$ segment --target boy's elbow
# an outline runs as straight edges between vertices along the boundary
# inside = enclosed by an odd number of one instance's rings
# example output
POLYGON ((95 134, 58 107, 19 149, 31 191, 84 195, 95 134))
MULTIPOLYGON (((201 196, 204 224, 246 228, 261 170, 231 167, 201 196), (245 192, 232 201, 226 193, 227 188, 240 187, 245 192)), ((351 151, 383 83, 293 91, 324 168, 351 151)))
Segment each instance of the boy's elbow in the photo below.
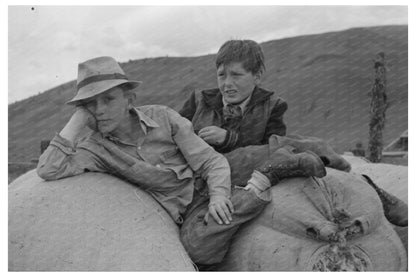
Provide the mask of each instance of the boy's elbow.
POLYGON ((45 166, 41 165, 38 165, 37 170, 36 170, 39 177, 47 181, 50 181, 60 179, 58 178, 57 177, 56 172, 49 170, 47 170, 45 166))

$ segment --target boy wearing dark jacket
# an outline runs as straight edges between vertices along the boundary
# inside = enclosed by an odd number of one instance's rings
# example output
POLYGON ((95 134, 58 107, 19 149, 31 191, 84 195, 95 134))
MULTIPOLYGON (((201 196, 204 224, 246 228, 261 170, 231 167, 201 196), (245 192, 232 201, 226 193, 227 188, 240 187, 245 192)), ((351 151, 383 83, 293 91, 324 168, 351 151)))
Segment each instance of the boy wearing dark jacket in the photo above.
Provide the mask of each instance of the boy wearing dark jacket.
POLYGON ((259 44, 251 40, 230 40, 223 44, 218 53, 216 60, 218 88, 203 90, 197 90, 193 92, 180 111, 181 115, 192 121, 194 129, 199 136, 221 153, 227 153, 239 147, 254 145, 267 144, 269 137, 273 134, 284 136, 286 132, 286 127, 283 121, 283 115, 287 108, 287 103, 275 93, 259 87, 262 75, 265 69, 263 52, 259 44))
MULTIPOLYGON (((320 156, 325 156, 324 160, 327 166, 346 171, 351 169, 350 164, 319 139, 296 136, 290 136, 277 139, 275 135, 280 136, 286 136, 286 127, 283 121, 283 115, 289 105, 274 93, 259 87, 262 75, 265 69, 263 52, 259 44, 251 40, 231 40, 224 43, 218 51, 216 59, 217 77, 218 88, 205 90, 197 90, 193 92, 182 108, 179 113, 193 122, 195 133, 219 152, 226 153, 226 157, 231 165, 238 161, 240 168, 250 168, 251 159, 241 159, 241 151, 261 151, 255 145, 269 144, 274 141, 293 141, 292 146, 299 151, 309 150, 320 156), (240 151, 234 152, 237 148, 240 151), (330 158, 331 154, 334 158, 330 158)), ((387 219, 392 223, 399 226, 407 226, 407 204, 370 182, 377 192, 383 204, 385 214, 387 219)), ((232 166, 231 175, 240 176, 245 174, 241 170, 235 171, 232 166)), ((253 186, 249 184, 245 189, 249 189, 253 186)))

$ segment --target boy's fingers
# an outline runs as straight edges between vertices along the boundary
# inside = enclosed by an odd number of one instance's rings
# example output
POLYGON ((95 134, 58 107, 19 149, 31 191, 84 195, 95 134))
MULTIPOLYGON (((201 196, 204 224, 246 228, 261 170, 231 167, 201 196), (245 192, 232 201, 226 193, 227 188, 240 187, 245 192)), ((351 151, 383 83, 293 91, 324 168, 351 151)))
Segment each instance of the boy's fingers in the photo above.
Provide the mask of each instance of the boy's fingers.
POLYGON ((227 207, 223 207, 221 206, 216 209, 218 214, 222 220, 223 221, 227 224, 229 224, 229 218, 227 214, 228 210, 228 208, 227 207))
POLYGON ((208 220, 210 212, 208 211, 207 211, 204 217, 204 225, 207 225, 208 224, 208 220))
POLYGON ((226 202, 221 206, 222 210, 222 211, 225 215, 227 220, 225 220, 223 217, 224 221, 230 221, 232 220, 230 209, 228 205, 228 202, 226 202))
POLYGON ((219 224, 223 224, 222 220, 221 219, 218 215, 216 210, 212 205, 209 209, 210 213, 213 217, 215 221, 219 224))
MULTIPOLYGON (((230 212, 230 213, 234 213, 234 210, 233 205, 231 201, 227 201, 226 204, 230 212)), ((231 219, 231 214, 230 217, 231 219)))
POLYGON ((198 133, 198 135, 203 135, 209 133, 209 131, 208 127, 204 127, 206 128, 202 128, 198 133))

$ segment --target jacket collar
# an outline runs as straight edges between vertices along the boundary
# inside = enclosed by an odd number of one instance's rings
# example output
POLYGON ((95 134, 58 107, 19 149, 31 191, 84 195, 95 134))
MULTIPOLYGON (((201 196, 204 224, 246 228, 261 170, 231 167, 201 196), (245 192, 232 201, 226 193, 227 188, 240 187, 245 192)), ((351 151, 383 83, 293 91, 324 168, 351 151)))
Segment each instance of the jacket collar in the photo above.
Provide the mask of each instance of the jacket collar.
MULTIPOLYGON (((218 88, 217 89, 213 89, 207 90, 202 91, 203 99, 207 105, 211 107, 213 110, 217 110, 218 111, 222 110, 224 106, 222 98, 222 94, 218 88)), ((273 92, 268 91, 256 86, 254 89, 249 102, 246 107, 246 110, 250 109, 251 107, 263 102, 270 97, 273 93, 273 92)))

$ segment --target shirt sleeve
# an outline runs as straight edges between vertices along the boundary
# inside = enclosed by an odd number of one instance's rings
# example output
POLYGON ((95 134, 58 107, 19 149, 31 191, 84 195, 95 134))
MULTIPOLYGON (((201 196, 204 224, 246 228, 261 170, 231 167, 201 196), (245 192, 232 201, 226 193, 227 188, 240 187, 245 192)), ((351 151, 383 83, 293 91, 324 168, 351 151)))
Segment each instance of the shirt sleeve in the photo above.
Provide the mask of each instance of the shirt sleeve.
POLYGON ((40 177, 46 180, 55 180, 76 175, 90 171, 105 172, 104 168, 100 163, 90 152, 83 149, 76 148, 74 144, 57 134, 52 140, 48 147, 40 157, 37 168, 37 172, 40 177))
POLYGON ((167 110, 172 130, 172 136, 178 147, 193 170, 200 172, 203 179, 207 181, 210 196, 217 195, 221 195, 229 198, 231 194, 231 185, 230 168, 228 162, 224 156, 218 153, 210 146, 193 132, 192 123, 171 109, 167 110))

